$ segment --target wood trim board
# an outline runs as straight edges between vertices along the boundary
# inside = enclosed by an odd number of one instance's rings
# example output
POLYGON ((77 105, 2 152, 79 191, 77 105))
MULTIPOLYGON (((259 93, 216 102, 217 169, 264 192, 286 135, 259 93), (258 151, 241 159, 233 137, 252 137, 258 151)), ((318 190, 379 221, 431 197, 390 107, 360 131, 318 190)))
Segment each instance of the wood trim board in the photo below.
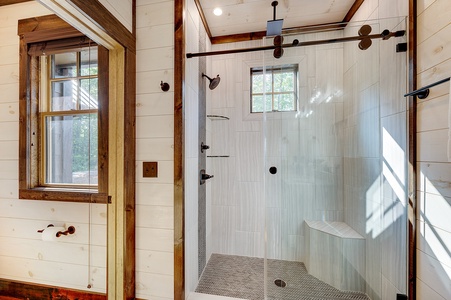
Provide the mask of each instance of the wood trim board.
MULTIPOLYGON (((410 96, 408 100, 408 162, 408 216, 406 225, 408 230, 408 279, 407 286, 409 299, 416 300, 417 267, 416 263, 417 239, 416 225, 417 211, 417 122, 417 96, 410 96)), ((409 75, 408 73, 409 91, 413 91, 417 89, 417 0, 409 0, 409 5, 408 28, 409 33, 408 50, 408 65, 409 75)))
POLYGON ((0 279, 0 300, 5 299, 18 299, 41 300, 58 300, 62 299, 71 300, 106 300, 106 294, 92 293, 89 292, 63 288, 36 284, 16 281, 10 280, 0 279))
MULTIPOLYGON (((87 190, 47 188, 39 186, 39 171, 40 165, 38 160, 41 141, 38 118, 39 78, 39 69, 40 62, 37 56, 41 53, 35 50, 30 56, 30 48, 53 45, 53 50, 61 47, 71 49, 79 45, 84 35, 56 15, 48 15, 20 20, 18 24, 18 33, 20 37, 19 56, 19 66, 20 70, 19 81, 19 113, 20 117, 19 136, 19 199, 46 200, 73 202, 107 203, 109 198, 107 193, 108 179, 106 175, 108 171, 108 146, 99 142, 99 183, 96 191, 87 190)), ((102 106, 108 102, 108 70, 103 69, 107 66, 108 58, 108 50, 98 45, 99 61, 104 62, 98 76, 99 82, 99 101, 102 106)), ((108 143, 108 138, 102 134, 102 129, 108 131, 108 116, 103 109, 99 113, 100 123, 99 128, 100 136, 99 140, 108 143)))
MULTIPOLYGON (((117 97, 116 106, 109 109, 116 112, 115 123, 109 125, 119 130, 116 134, 115 152, 115 169, 108 172, 118 174, 111 177, 116 181, 114 189, 113 205, 109 205, 108 216, 108 299, 135 299, 135 192, 134 188, 135 182, 135 150, 134 146, 135 128, 135 119, 125 121, 125 116, 133 118, 135 112, 127 112, 127 110, 135 110, 136 96, 133 92, 136 84, 136 37, 123 26, 100 2, 96 1, 66 0, 74 10, 68 12, 63 10, 63 14, 68 13, 77 25, 84 26, 84 20, 91 21, 93 28, 87 28, 95 31, 99 38, 103 39, 105 35, 123 46, 123 49, 115 48, 109 50, 114 53, 110 59, 110 76, 116 81, 115 91, 110 91, 110 95, 117 97), (85 19, 79 21, 78 13, 85 19)), ((109 85, 114 85, 111 81, 109 85)))
POLYGON ((185 217, 184 192, 184 110, 184 101, 185 93, 184 89, 185 83, 185 24, 184 12, 185 12, 185 0, 175 0, 174 3, 174 63, 174 300, 185 300, 185 259, 184 255, 185 243, 184 227, 185 217))
POLYGON ((136 52, 136 37, 121 23, 115 18, 113 14, 106 9, 99 1, 73 0, 66 0, 74 7, 80 11, 92 21, 97 24, 111 37, 118 42, 125 48, 133 52, 136 52))
POLYGON ((342 21, 342 23, 345 23, 350 22, 353 17, 360 7, 364 2, 366 0, 355 0, 355 1, 342 21))
POLYGON ((0 6, 3 6, 15 4, 26 2, 32 1, 34 0, 0 0, 0 6))

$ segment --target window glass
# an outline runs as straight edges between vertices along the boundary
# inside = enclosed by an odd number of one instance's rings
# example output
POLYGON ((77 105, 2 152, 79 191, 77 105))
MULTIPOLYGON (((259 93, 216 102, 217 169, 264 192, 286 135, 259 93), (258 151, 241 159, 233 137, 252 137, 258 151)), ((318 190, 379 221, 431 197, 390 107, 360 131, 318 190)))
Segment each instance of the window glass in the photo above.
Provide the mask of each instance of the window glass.
MULTIPOLYGON (((50 95, 48 109, 42 105, 42 128, 44 140, 41 156, 42 173, 41 178, 41 183, 46 186, 59 185, 98 185, 98 118, 97 114, 98 104, 98 80, 97 47, 92 47, 88 49, 59 54, 49 55, 47 61, 51 67, 47 80, 51 83, 47 84, 50 90, 47 94, 50 95)), ((46 80, 45 76, 40 80, 46 80)))
POLYGON ((51 78, 68 78, 77 76, 77 56, 75 52, 71 52, 69 53, 65 53, 55 54, 51 56, 52 60, 51 69, 51 78))
POLYGON ((85 49, 80 52, 80 76, 97 75, 98 73, 97 60, 97 56, 98 54, 97 49, 93 49, 92 48, 88 49, 85 49))
POLYGON ((83 109, 97 109, 98 107, 98 79, 96 78, 91 78, 87 79, 81 79, 80 82, 79 87, 78 100, 80 104, 80 108, 83 109))
POLYGON ((295 111, 297 106, 297 74, 298 70, 297 65, 286 65, 280 66, 267 67, 264 71, 262 67, 251 69, 251 113, 257 113, 275 111, 295 111))
POLYGON ((44 151, 46 155, 45 160, 46 178, 45 180, 47 184, 69 184, 96 185, 98 181, 97 169, 98 159, 97 114, 76 114, 78 115, 48 116, 45 117, 45 147, 44 151))
POLYGON ((37 22, 35 18, 18 21, 18 30, 20 34, 20 49, 27 49, 26 54, 19 57, 19 90, 24 91, 23 97, 19 104, 20 125, 19 130, 19 198, 37 200, 108 203, 110 199, 108 195, 108 164, 109 160, 108 145, 109 132, 108 125, 110 121, 108 107, 108 73, 109 51, 91 40, 74 29, 69 29, 67 23, 55 16, 46 16, 38 19, 43 28, 52 27, 51 41, 45 30, 29 26, 37 22))
POLYGON ((75 80, 62 80, 56 81, 51 83, 51 111, 60 111, 73 110, 77 109, 77 85, 75 80))

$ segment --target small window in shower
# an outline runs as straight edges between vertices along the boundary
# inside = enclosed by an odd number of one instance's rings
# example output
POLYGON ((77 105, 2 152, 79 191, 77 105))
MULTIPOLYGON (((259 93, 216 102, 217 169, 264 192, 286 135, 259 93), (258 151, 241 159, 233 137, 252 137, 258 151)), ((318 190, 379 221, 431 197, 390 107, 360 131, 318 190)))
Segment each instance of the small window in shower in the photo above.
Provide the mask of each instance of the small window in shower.
POLYGON ((297 86, 298 64, 291 64, 289 65, 284 65, 264 67, 251 68, 251 104, 251 113, 272 112, 278 112, 295 111, 297 106, 297 86))

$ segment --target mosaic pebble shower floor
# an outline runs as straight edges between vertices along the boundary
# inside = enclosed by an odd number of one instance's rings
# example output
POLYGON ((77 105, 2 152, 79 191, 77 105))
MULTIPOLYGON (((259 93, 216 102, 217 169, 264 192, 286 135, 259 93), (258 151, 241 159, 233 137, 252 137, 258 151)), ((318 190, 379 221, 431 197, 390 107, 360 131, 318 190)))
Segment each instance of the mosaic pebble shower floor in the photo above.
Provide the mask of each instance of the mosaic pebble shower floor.
MULTIPOLYGON (((260 300, 264 299, 264 259, 260 258, 215 254, 212 255, 200 279, 196 292, 200 293, 254 300, 260 300)), ((268 260, 268 295, 267 299, 294 300, 317 300, 321 299, 328 300, 371 300, 366 294, 359 292, 343 292, 331 286, 308 274, 308 273, 303 263, 299 262, 276 260, 268 260), (280 279, 286 283, 286 287, 279 287, 273 281, 280 279)))

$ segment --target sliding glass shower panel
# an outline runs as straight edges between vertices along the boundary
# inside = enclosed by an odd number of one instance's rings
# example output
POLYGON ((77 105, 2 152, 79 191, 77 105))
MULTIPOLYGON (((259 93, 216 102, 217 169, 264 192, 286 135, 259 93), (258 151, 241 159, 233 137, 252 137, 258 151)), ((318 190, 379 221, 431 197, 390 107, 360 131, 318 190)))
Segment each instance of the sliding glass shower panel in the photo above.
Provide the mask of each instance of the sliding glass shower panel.
POLYGON ((406 108, 403 96, 406 89, 406 52, 396 52, 397 44, 406 43, 406 37, 392 37, 387 40, 365 38, 370 35, 396 31, 405 29, 405 19, 399 18, 356 23, 326 28, 315 28, 308 32, 287 34, 280 38, 269 37, 264 39, 264 45, 292 45, 265 52, 263 67, 251 69, 251 113, 263 113, 264 149, 265 218, 265 295, 267 299, 299 299, 300 295, 318 297, 352 291, 354 296, 364 299, 387 299, 397 293, 406 293, 406 225, 406 108), (351 42, 336 42, 346 37, 363 37, 351 42), (311 46, 301 46, 311 41, 325 41, 311 46))

